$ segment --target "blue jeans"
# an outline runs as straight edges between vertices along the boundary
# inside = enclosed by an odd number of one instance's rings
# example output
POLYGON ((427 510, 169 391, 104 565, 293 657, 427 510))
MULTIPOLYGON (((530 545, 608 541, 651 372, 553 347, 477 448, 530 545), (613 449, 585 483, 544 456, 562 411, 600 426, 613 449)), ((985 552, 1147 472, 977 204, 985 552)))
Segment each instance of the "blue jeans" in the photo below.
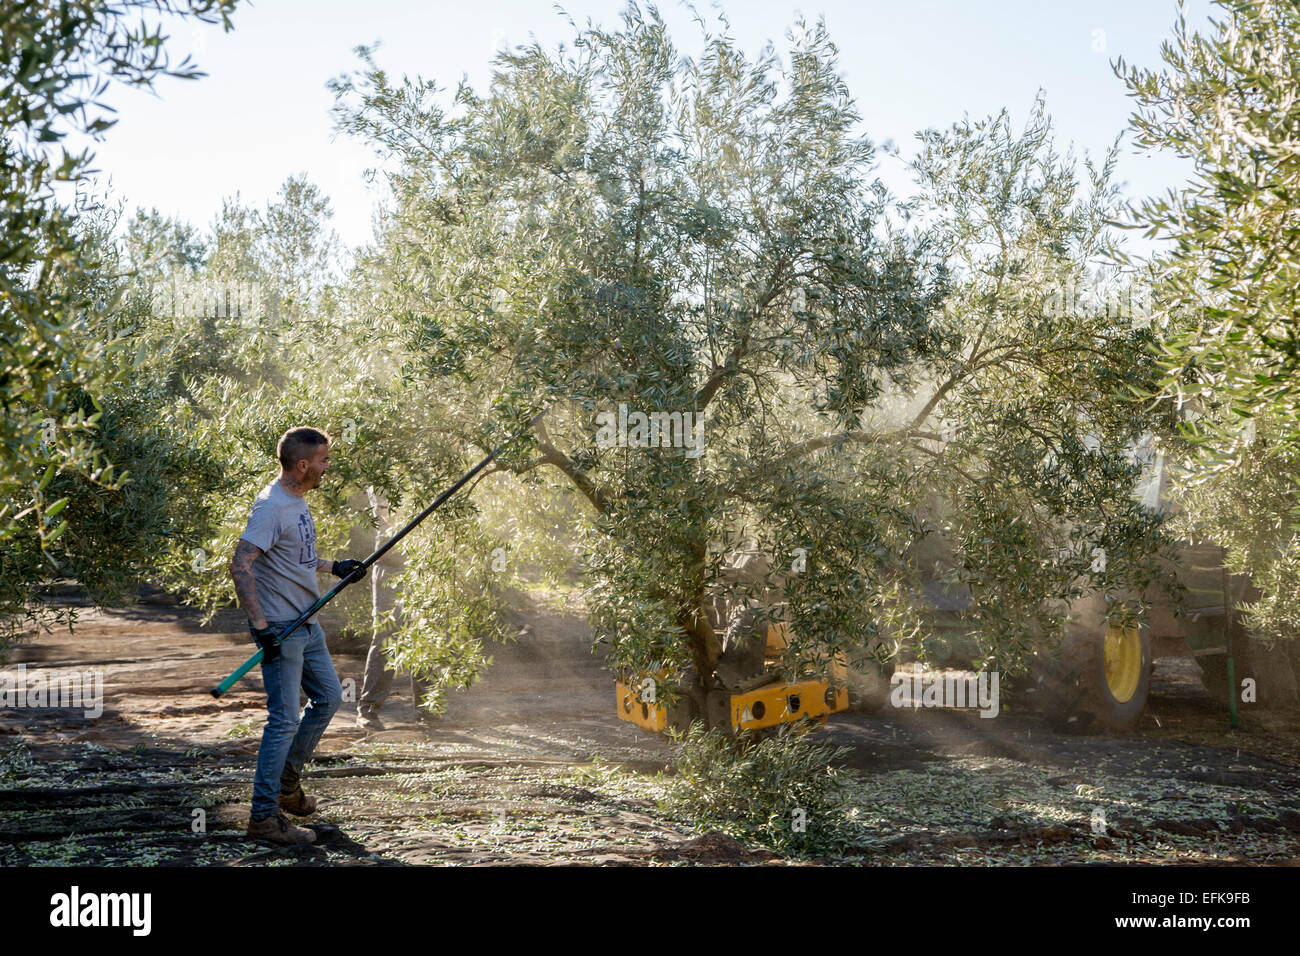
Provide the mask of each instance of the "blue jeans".
MULTIPOLYGON (((300 627, 280 643, 280 654, 268 665, 264 660, 261 666, 267 697, 268 719, 263 732, 255 775, 251 817, 257 820, 279 812, 278 800, 284 778, 295 783, 342 701, 342 690, 326 645, 323 629, 315 622, 300 627), (300 691, 306 691, 308 703, 299 716, 300 691)), ((268 625, 279 633, 293 621, 268 621, 268 625)))

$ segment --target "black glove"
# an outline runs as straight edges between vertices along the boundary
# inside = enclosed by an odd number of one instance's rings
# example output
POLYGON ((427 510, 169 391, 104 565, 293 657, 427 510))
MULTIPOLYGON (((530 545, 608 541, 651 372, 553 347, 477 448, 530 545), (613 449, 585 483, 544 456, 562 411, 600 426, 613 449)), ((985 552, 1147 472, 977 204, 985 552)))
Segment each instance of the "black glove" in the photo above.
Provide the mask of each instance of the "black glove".
POLYGON ((332 573, 338 577, 347 580, 358 581, 365 577, 365 568, 363 562, 349 559, 342 561, 334 561, 332 565, 332 573), (357 571, 362 572, 354 578, 350 577, 357 571))
POLYGON ((280 647, 276 640, 277 632, 269 627, 258 629, 252 629, 254 640, 264 653, 263 662, 270 663, 280 655, 280 647))

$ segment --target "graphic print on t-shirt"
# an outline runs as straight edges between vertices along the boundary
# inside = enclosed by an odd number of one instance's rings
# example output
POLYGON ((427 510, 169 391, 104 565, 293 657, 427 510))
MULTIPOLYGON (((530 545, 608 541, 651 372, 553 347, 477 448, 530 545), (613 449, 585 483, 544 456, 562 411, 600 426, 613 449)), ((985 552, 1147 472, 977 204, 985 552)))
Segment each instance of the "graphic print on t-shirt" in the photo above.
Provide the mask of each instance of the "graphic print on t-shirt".
POLYGON ((314 565, 318 562, 315 547, 316 535, 312 518, 308 512, 304 512, 299 516, 297 528, 300 538, 300 544, 299 565, 314 565))

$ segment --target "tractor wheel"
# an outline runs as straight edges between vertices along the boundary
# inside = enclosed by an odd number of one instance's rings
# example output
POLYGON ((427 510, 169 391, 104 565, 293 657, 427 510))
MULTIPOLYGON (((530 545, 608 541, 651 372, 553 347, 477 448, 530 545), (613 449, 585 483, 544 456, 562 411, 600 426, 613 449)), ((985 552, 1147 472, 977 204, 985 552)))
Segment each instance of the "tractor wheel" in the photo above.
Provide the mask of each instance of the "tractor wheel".
POLYGON ((1149 694, 1153 662, 1149 628, 1145 625, 1123 626, 1103 622, 1071 633, 1062 648, 1059 661, 1037 661, 1032 676, 1040 709, 1058 730, 1079 732, 1130 730, 1137 724, 1145 708, 1149 694))

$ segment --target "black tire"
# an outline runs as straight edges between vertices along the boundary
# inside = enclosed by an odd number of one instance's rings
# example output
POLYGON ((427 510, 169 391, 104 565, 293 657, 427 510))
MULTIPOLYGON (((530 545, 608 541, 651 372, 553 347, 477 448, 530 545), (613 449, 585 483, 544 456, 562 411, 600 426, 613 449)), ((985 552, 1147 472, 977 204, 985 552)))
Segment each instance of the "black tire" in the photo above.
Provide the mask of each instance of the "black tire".
POLYGON ((1062 647, 1059 660, 1043 658, 1036 661, 1031 675, 1038 708, 1056 729, 1066 732, 1123 732, 1135 728, 1145 710, 1150 689, 1153 662, 1149 629, 1145 624, 1137 628, 1140 655, 1135 686, 1122 700, 1113 691, 1107 679, 1105 656, 1106 624, 1100 623, 1071 633, 1062 647))

